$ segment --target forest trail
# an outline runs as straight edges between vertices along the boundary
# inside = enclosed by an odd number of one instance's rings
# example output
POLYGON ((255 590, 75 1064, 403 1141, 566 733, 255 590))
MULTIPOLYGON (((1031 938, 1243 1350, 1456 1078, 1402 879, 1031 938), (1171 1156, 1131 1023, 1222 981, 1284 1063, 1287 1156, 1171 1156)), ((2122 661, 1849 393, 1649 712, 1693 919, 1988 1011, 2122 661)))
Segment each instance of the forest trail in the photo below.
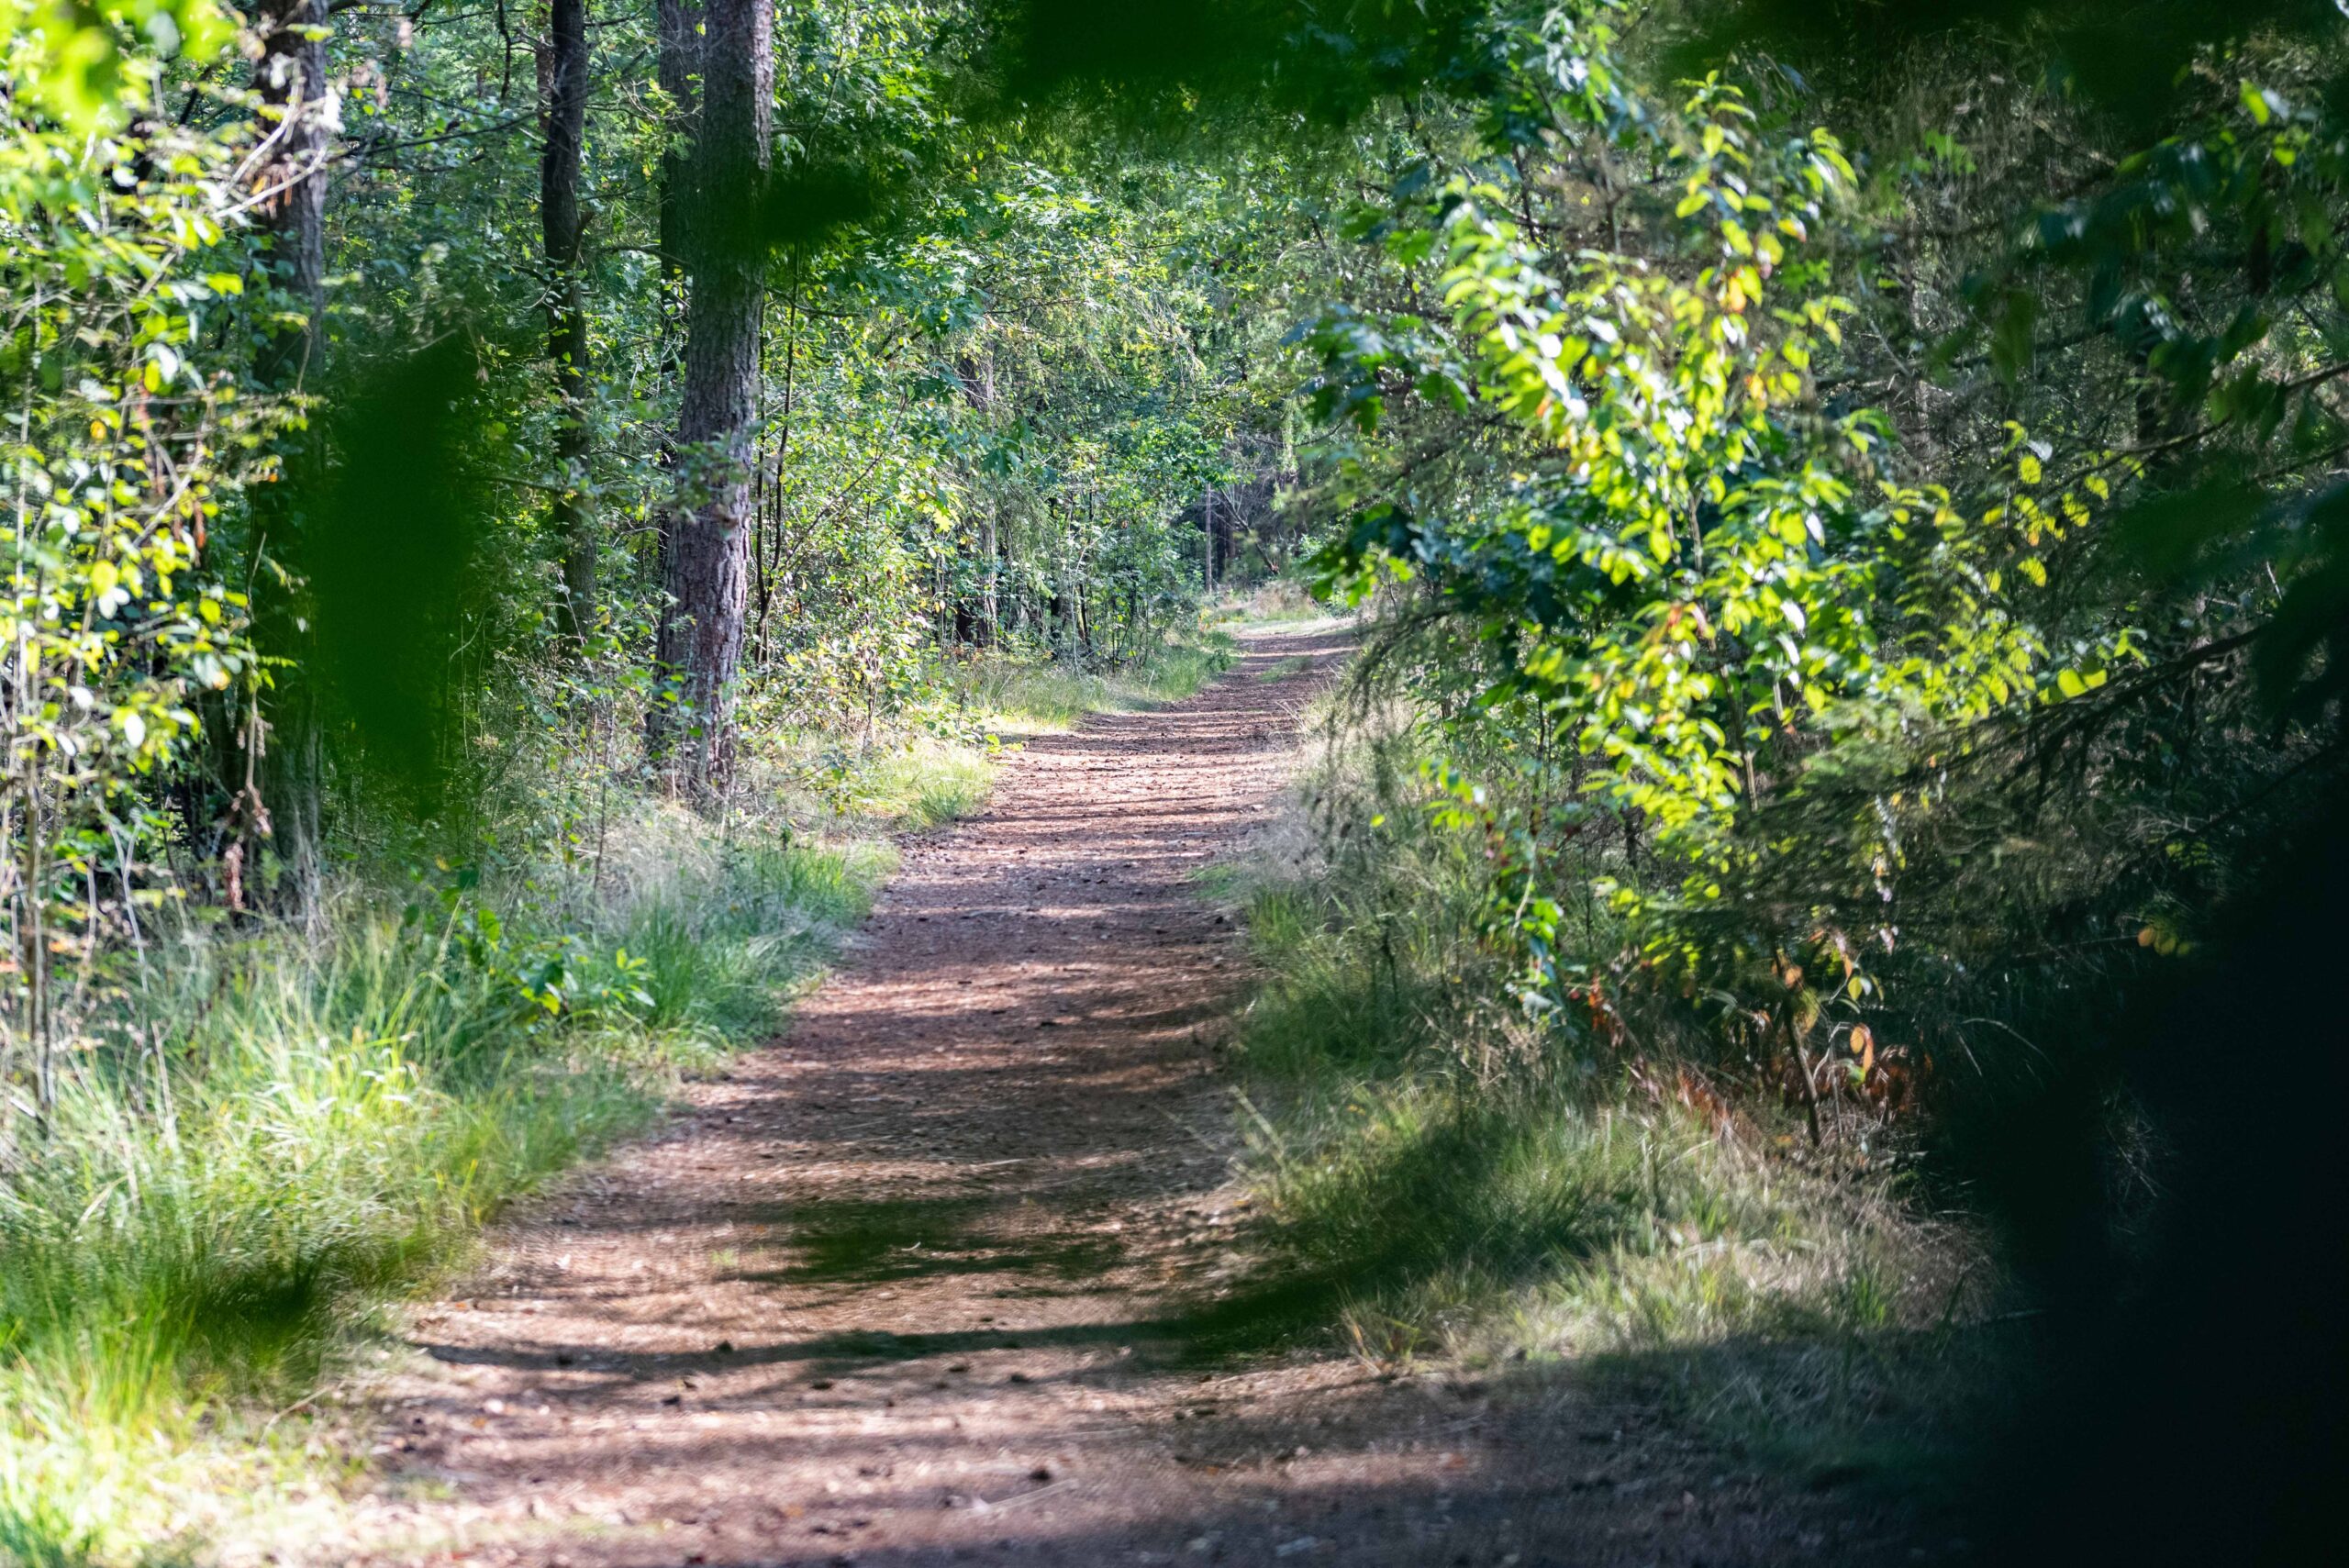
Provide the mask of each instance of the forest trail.
POLYGON ((799 1006, 788 1034, 697 1086, 663 1131, 580 1173, 499 1229, 482 1272, 412 1320, 420 1367, 385 1390, 376 1472, 355 1510, 358 1539, 310 1543, 317 1561, 577 1568, 1028 1563, 1630 1564, 1878 1561, 1898 1533, 1838 1500, 1771 1485, 1688 1441, 1650 1413, 1598 1402, 1553 1377, 1516 1389, 1457 1373, 1393 1378, 1336 1353, 1208 1366, 1181 1358, 1173 1304, 1236 1265, 1230 1099, 1213 1067, 1241 984, 1234 931, 1195 895, 1194 874, 1269 817, 1295 759, 1298 711, 1349 644, 1338 629, 1256 635, 1219 684, 1166 711, 1104 717, 1025 748, 984 815, 917 843, 837 975, 799 1006))

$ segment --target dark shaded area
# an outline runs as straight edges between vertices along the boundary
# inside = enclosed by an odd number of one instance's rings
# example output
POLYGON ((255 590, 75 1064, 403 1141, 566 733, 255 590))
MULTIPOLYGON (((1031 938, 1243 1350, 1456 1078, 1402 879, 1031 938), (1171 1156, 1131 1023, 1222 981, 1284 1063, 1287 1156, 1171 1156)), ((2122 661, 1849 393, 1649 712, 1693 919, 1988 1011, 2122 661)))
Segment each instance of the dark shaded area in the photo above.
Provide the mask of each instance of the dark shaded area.
POLYGON ((685 249, 696 257, 753 264, 793 248, 819 245, 850 228, 867 227, 876 246, 913 217, 907 206, 914 174, 907 164, 839 157, 805 159, 743 186, 728 185, 701 194, 685 216, 685 249))
POLYGON ((421 350, 363 367, 328 394, 330 466, 297 549, 315 604, 315 641, 330 717, 351 742, 345 762, 420 806, 438 798, 449 773, 452 695, 462 688, 451 666, 465 628, 473 566, 490 512, 467 476, 464 450, 478 433, 476 357, 465 339, 452 334, 421 350))
POLYGON ((2166 982, 2143 985, 2104 1051, 2085 1052, 1960 1149, 2045 1309, 2023 1407, 2011 1428, 1987 1431, 1976 1532, 1984 1562, 2275 1563, 2332 1561, 2332 1505, 2349 1458, 2349 1167, 2339 1150, 2339 1109, 2349 1090, 2349 1041, 2329 982, 2341 943, 2340 889, 2349 883, 2349 829, 2329 817, 2279 845, 2266 883, 2228 912, 2225 946, 2166 982), (2118 1097, 2145 1124, 2155 1201, 2137 1215, 2115 1194, 2110 1134, 2118 1097))
POLYGON ((1917 42, 1964 33, 1987 34, 2030 46, 2022 58, 2043 61, 2047 76, 2134 127, 2149 127, 2185 93, 2204 89, 2184 76, 2198 51, 2209 45, 2254 36, 2307 37, 2341 27, 2341 13, 2331 0, 1695 0, 1688 29, 1667 51, 1668 64, 1684 72, 1698 72, 1732 52, 1765 52, 1796 65, 1860 66, 1917 42))
POLYGON ((1488 0, 1420 0, 1408 6, 1361 0, 1315 6, 1293 0, 1141 0, 1108 7, 1074 0, 997 0, 987 14, 993 69, 1006 99, 1036 102, 1071 95, 1113 119, 1147 120, 1169 95, 1185 96, 1211 112, 1292 112, 1327 122, 1341 121, 1364 110, 1382 94, 1414 91, 1434 83, 1460 85, 1481 74, 1488 20, 1500 8, 1488 0))
POLYGON ((987 1225, 991 1206, 982 1199, 844 1201, 791 1205, 774 1220, 791 1227, 796 1256, 788 1267, 772 1273, 750 1271, 736 1277, 808 1284, 874 1284, 945 1273, 959 1275, 1045 1273, 1074 1280, 1112 1267, 1121 1249, 1109 1238, 1080 1231, 1030 1233, 1003 1230, 987 1225))
MULTIPOLYGON (((418 1343, 436 1361, 454 1365, 494 1366, 540 1373, 564 1371, 580 1375, 610 1374, 603 1383, 614 1386, 651 1382, 686 1373, 771 1367, 803 1367, 815 1373, 837 1377, 880 1370, 890 1363, 989 1351, 1024 1351, 1113 1346, 1161 1337, 1178 1326, 1168 1320, 1140 1318, 1129 1321, 1079 1322, 1043 1328, 947 1329, 913 1335, 877 1329, 852 1329, 765 1344, 746 1342, 725 1351, 640 1353, 614 1351, 601 1344, 538 1343, 487 1350, 462 1344, 418 1343)), ((1021 1382, 1041 1385, 1053 1380, 1038 1376, 1021 1382)), ((938 1272, 959 1275, 968 1271, 957 1267, 938 1272)))

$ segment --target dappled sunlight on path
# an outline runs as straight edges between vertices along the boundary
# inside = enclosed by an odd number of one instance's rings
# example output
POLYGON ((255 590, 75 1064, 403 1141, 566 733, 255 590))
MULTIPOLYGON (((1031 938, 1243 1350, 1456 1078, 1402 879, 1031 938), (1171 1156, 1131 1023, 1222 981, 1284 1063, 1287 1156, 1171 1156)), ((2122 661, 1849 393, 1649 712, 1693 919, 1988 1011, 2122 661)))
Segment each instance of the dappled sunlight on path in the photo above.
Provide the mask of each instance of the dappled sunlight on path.
POLYGON ((1549 1392, 1508 1398, 1460 1379, 1392 1379, 1330 1355, 1212 1368, 1184 1358, 1174 1303, 1208 1296, 1236 1267, 1228 1099, 1212 1069, 1241 983, 1230 923, 1196 897, 1195 873, 1269 816, 1294 758, 1298 710, 1348 643, 1334 630, 1256 638, 1220 684, 1175 709, 1102 717, 1027 747, 985 815, 917 845, 839 974, 801 1006, 788 1036, 700 1085, 666 1132, 584 1173, 501 1230, 483 1273, 414 1322, 427 1364, 386 1393, 381 1481, 331 1559, 639 1568, 674 1564, 1240 1562, 1486 1563, 1791 1561, 1849 1523, 1786 1505, 1638 1415, 1549 1392))

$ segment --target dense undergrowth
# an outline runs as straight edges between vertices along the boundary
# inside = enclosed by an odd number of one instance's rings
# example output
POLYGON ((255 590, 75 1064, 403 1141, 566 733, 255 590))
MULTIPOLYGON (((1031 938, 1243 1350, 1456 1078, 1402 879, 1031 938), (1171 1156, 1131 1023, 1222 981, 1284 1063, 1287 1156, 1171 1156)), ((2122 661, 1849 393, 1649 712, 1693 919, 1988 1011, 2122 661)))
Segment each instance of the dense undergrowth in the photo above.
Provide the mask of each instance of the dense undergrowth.
POLYGON ((1531 1018, 1508 991, 1509 960, 1479 933, 1493 873, 1475 840, 1435 826, 1403 736, 1354 731, 1321 757, 1280 827, 1216 877, 1216 892, 1242 906, 1261 978, 1240 1032, 1249 1177, 1258 1193, 1265 1262, 1252 1283, 1208 1310, 1209 1334, 1238 1344, 1332 1332, 1364 1359, 1392 1371, 1423 1358, 1505 1373, 1563 1369, 1656 1396, 1734 1449, 1818 1477, 1894 1472, 1911 1482, 1993 1395, 2001 1352, 1986 1239, 1968 1222, 1939 1217, 1912 1184, 1892 1128, 1814 1151, 1798 1114, 1750 1095, 1724 1095, 1671 1055, 1607 1055, 1563 1028, 1531 1018))
MULTIPOLYGON (((966 665, 951 678, 973 728, 877 743, 818 774, 766 776, 763 803, 718 820, 642 795, 616 807, 591 864, 524 866, 495 886, 460 885, 440 868, 395 894, 379 879, 351 877, 307 928, 203 922, 157 930, 117 978, 91 983, 81 1052, 45 1133, 0 1179, 0 1561, 34 1565, 160 1561, 246 1509, 277 1507, 315 1486, 337 1443, 313 1418, 388 1351, 383 1308, 460 1263, 481 1225, 503 1206, 659 1114, 667 1084, 772 1033, 895 863, 889 834, 934 827, 982 806, 996 764, 995 735, 1064 726, 1087 710, 1187 695, 1223 664, 1227 641, 1212 637, 1115 674, 1006 661, 966 665)), ((806 758, 824 750, 812 736, 774 751, 806 758)))

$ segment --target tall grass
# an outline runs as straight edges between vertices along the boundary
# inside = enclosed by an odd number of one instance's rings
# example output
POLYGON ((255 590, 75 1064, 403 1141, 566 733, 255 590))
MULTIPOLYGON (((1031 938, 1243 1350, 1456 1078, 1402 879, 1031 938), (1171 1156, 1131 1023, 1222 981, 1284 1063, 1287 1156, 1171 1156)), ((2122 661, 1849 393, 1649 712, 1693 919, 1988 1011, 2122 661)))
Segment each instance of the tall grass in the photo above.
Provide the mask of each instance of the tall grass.
POLYGON ((647 1102, 616 1073, 567 1061, 516 1027, 518 1008, 484 978, 382 916, 353 915, 321 940, 184 938, 163 951, 141 1006, 143 1033, 162 1050, 108 1052, 70 1077, 50 1128, 32 1136, 0 1188, 0 1540, 96 1554, 146 1522, 135 1503, 140 1468, 193 1436, 195 1420, 227 1398, 283 1399, 317 1378, 338 1307, 418 1274, 493 1207, 644 1112, 647 1102))
POLYGON ((313 1393, 367 1307, 442 1268, 495 1209, 656 1111, 664 1074, 760 1037, 863 908, 890 860, 884 845, 806 843, 726 849, 688 872, 618 879, 614 898, 562 938, 574 957, 568 1008, 551 1013, 507 961, 537 951, 526 931, 509 931, 488 951, 470 908, 430 921, 355 901, 310 935, 186 929, 149 953, 112 1017, 118 1029, 84 1052, 46 1128, 27 1131, 0 1178, 0 1559, 32 1563, 125 1561, 224 1507, 220 1476, 265 1474, 265 1415, 313 1393))
POLYGON ((1981 1250, 1965 1229, 1918 1214, 1886 1178, 1827 1171, 1793 1157, 1774 1106, 1689 1106, 1670 1062, 1602 1056, 1528 1019, 1511 1002, 1475 929, 1486 873, 1476 845, 1430 827, 1395 773, 1344 749, 1322 764, 1290 823, 1221 879, 1221 892, 1243 908, 1260 978, 1238 1040, 1262 1267, 1203 1314, 1209 1340, 1240 1344, 1327 1333, 1390 1368, 1424 1357, 1479 1366, 1563 1366, 1659 1390, 1722 1436, 1806 1466, 1842 1470, 1858 1454, 1883 1460, 1931 1434, 1932 1408, 1977 1395, 1996 1345, 1980 1332, 1981 1250))

